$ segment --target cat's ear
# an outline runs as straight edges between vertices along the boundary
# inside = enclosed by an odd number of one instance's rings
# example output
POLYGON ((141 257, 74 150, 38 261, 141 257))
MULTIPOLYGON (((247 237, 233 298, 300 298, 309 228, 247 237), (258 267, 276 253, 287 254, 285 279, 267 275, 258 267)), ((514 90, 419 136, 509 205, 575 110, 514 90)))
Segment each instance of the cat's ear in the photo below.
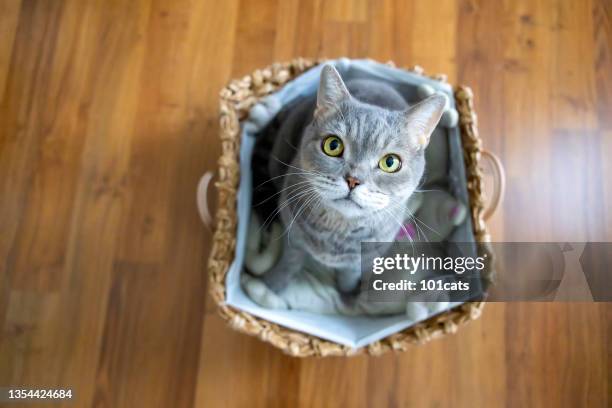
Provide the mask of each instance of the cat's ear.
POLYGON ((418 147, 425 148, 429 143, 430 137, 438 123, 444 111, 447 101, 445 96, 439 94, 435 94, 414 105, 404 112, 405 123, 409 133, 409 137, 413 138, 418 147))
POLYGON ((315 112, 315 117, 333 110, 344 100, 350 97, 350 94, 336 69, 332 65, 326 64, 321 71, 320 82, 317 97, 317 106, 315 112))

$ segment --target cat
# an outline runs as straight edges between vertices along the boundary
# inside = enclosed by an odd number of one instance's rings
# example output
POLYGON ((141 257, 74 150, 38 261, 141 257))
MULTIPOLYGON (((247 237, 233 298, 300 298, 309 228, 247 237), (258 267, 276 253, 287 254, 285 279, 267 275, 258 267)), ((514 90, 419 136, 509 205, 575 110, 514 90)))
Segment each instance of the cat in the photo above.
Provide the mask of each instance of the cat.
POLYGON ((425 165, 424 151, 447 103, 445 96, 436 94, 410 107, 400 93, 384 81, 368 79, 353 79, 344 83, 340 75, 332 65, 325 65, 322 70, 316 99, 307 97, 294 105, 279 128, 269 163, 270 179, 277 183, 280 195, 278 209, 284 229, 280 259, 261 278, 266 287, 275 293, 281 293, 302 269, 330 271, 338 291, 343 294, 355 294, 358 289, 361 275, 361 242, 391 243, 400 229, 405 216, 407 202, 421 181, 425 165))
MULTIPOLYGON (((411 322, 417 322, 446 309, 449 304, 449 297, 444 293, 414 293, 407 291, 396 293, 384 300, 373 298, 371 290, 364 290, 349 298, 338 292, 334 282, 333 271, 318 264, 315 268, 304 266, 278 294, 269 289, 261 280, 247 273, 241 274, 241 284, 250 298, 263 307, 278 310, 297 310, 322 314, 352 316, 364 315, 375 316, 404 314, 411 322)), ((253 210, 249 231, 249 240, 245 263, 252 275, 259 275, 273 266, 279 252, 281 242, 275 238, 283 233, 280 221, 274 221, 268 231, 262 229, 261 221, 257 213, 253 210)), ((428 255, 445 257, 445 250, 430 241, 427 246, 428 255)), ((375 276, 383 282, 393 282, 398 280, 398 276, 392 273, 375 276)), ((437 274, 420 269, 416 279, 439 278, 437 274)), ((414 280, 414 276, 405 272, 400 279, 414 280)), ((369 278, 372 285, 372 274, 369 278)), ((420 241, 420 234, 416 240, 420 241)))

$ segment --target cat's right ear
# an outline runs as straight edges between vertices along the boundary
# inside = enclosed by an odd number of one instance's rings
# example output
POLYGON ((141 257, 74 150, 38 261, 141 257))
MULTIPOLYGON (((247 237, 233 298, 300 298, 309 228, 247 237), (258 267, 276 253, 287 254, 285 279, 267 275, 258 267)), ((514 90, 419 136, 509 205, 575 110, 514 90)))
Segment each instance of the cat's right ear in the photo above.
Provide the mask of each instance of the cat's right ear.
POLYGON ((416 144, 418 148, 426 148, 429 143, 431 135, 440 120, 445 108, 447 101, 446 97, 440 94, 434 94, 424 100, 409 108, 404 114, 404 118, 408 135, 416 144))
POLYGON ((315 117, 323 115, 336 109, 343 100, 350 98, 350 94, 338 72, 332 65, 328 64, 323 67, 321 72, 320 81, 317 97, 317 104, 315 112, 315 117))

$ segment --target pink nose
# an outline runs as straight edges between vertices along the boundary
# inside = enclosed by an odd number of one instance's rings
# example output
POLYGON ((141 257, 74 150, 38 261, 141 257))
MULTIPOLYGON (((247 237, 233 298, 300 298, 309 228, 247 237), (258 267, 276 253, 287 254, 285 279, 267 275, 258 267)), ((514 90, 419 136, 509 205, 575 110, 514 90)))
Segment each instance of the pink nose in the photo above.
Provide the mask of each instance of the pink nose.
POLYGON ((355 187, 361 183, 358 179, 351 176, 348 176, 346 179, 348 185, 350 190, 354 189, 355 187))

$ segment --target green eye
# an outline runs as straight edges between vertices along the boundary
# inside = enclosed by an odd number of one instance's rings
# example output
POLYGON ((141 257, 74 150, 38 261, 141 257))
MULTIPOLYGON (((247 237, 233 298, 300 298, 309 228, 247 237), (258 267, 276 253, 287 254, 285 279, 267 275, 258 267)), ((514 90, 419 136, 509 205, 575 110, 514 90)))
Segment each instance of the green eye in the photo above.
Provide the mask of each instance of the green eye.
POLYGON ((394 154, 387 154, 380 159, 379 164, 379 168, 384 171, 389 173, 393 173, 398 171, 401 167, 401 161, 399 157, 394 154))
POLYGON ((336 136, 329 136, 323 141, 322 148, 323 152, 329 156, 334 157, 338 157, 343 153, 344 147, 342 140, 336 136))

